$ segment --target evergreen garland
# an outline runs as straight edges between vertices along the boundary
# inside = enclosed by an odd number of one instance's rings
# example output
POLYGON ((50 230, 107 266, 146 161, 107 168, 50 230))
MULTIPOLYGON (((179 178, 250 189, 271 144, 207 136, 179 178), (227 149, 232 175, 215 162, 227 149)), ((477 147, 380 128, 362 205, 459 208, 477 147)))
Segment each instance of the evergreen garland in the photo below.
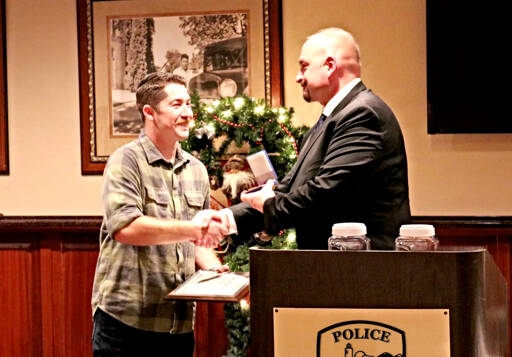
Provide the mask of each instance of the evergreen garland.
MULTIPOLYGON (((257 99, 244 96, 220 99, 209 103, 202 102, 194 93, 191 97, 195 115, 195 122, 188 139, 181 143, 183 148, 200 159, 206 166, 210 177, 215 177, 221 185, 223 176, 222 163, 226 158, 229 146, 233 142, 240 148, 245 142, 250 144, 250 154, 265 148, 280 180, 291 168, 297 157, 299 143, 307 129, 306 127, 294 127, 291 122, 293 110, 282 107, 274 108, 266 105, 263 99, 257 99), (224 141, 216 148, 214 142, 219 139, 224 141)), ((226 326, 228 330, 229 347, 227 353, 224 357, 245 357, 250 343, 250 316, 249 309, 241 303, 225 303, 225 312, 226 326)), ((238 246, 234 251, 229 251, 224 257, 224 261, 232 271, 249 272, 249 246, 256 246, 261 249, 296 249, 294 229, 290 229, 281 233, 268 242, 262 242, 257 239, 243 245, 238 246)))
POLYGON ((209 175, 215 177, 222 183, 222 163, 227 158, 229 145, 233 142, 240 148, 245 142, 250 144, 249 154, 265 149, 269 153, 271 161, 280 180, 290 170, 297 157, 299 141, 307 130, 306 126, 294 127, 291 121, 293 110, 282 107, 276 108, 266 105, 263 99, 258 99, 241 96, 233 98, 225 98, 206 103, 200 101, 198 96, 194 94, 191 96, 195 117, 195 122, 188 139, 181 143, 182 147, 187 151, 194 154, 206 165, 209 175), (214 148, 214 143, 219 141, 223 141, 218 148, 214 148))
POLYGON ((245 357, 250 343, 250 313, 248 308, 236 303, 226 303, 224 306, 226 327, 228 331, 228 335, 229 345, 228 349, 223 357, 245 357))

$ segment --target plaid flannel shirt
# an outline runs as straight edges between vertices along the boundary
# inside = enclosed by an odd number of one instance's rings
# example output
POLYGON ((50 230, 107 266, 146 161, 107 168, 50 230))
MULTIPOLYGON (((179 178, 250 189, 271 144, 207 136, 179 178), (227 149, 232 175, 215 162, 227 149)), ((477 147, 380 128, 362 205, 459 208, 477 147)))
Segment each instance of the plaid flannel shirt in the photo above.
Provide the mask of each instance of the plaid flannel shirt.
POLYGON ((166 294, 179 285, 195 271, 194 245, 190 242, 183 242, 165 245, 137 246, 120 243, 113 238, 114 233, 127 225, 138 217, 144 215, 167 219, 191 220, 198 211, 209 207, 209 182, 207 172, 203 164, 198 160, 178 147, 174 164, 167 162, 147 136, 143 132, 138 139, 122 147, 111 155, 105 168, 102 200, 105 212, 100 234, 100 251, 96 268, 92 298, 93 315, 97 307, 126 324, 142 330, 159 332, 184 333, 192 331, 194 304, 189 302, 163 300, 166 294))

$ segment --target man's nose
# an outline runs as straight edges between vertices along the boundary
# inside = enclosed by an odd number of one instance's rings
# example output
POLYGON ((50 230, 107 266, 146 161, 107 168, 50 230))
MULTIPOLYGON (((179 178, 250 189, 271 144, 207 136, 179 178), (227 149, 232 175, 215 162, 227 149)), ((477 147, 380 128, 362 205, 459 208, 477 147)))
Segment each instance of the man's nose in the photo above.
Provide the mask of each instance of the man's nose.
POLYGON ((302 84, 305 80, 303 71, 299 70, 297 73, 295 80, 297 84, 298 83, 302 85, 302 84))
POLYGON ((297 75, 296 76, 295 81, 300 84, 303 78, 301 71, 298 71, 297 75))
POLYGON ((186 107, 185 105, 181 112, 181 116, 184 117, 190 118, 194 116, 193 115, 192 108, 191 107, 187 105, 186 107))

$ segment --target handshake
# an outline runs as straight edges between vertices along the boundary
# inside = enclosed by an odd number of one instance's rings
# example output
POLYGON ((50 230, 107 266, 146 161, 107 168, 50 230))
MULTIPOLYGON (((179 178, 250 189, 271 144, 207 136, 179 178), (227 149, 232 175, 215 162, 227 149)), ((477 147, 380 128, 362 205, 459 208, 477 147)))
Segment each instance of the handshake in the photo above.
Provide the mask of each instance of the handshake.
MULTIPOLYGON (((194 238, 193 240, 196 245, 209 248, 216 247, 225 236, 229 234, 237 233, 236 223, 234 221, 233 215, 229 209, 223 209, 219 211, 213 210, 203 210, 196 214, 192 221, 195 227, 194 238)), ((244 191, 241 195, 241 200, 250 204, 256 210, 263 212, 263 205, 266 200, 275 196, 274 189, 276 181, 272 179, 267 181, 264 185, 257 187, 259 188, 244 191)))
POLYGON ((228 234, 236 233, 236 228, 230 222, 228 209, 224 209, 219 211, 210 209, 206 209, 197 213, 192 220, 192 224, 194 225, 194 239, 192 241, 198 246, 209 248, 215 248, 224 238, 228 234))

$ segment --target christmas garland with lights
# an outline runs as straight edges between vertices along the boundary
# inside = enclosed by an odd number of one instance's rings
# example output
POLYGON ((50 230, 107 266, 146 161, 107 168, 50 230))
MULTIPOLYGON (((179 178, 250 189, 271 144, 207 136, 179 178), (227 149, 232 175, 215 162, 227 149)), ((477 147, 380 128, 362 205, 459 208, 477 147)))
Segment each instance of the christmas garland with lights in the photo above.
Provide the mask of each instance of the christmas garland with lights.
MULTIPOLYGON (((234 142, 238 148, 245 144, 249 144, 249 154, 265 149, 268 153, 277 175, 280 180, 290 170, 298 155, 298 145, 308 127, 293 127, 291 120, 294 109, 281 107, 275 108, 267 105, 264 100, 243 96, 232 98, 225 98, 206 103, 200 100, 194 93, 191 97, 195 116, 195 122, 188 139, 182 142, 182 147, 203 162, 207 168, 209 176, 222 185, 223 175, 223 165, 230 154, 229 149, 234 142)), ((224 357, 245 357, 250 343, 249 310, 244 304, 227 304, 225 306, 226 326, 228 330, 229 347, 224 357)), ((231 271, 249 271, 249 247, 256 245, 263 249, 296 249, 294 230, 290 229, 282 232, 270 241, 265 243, 255 240, 227 251, 224 257, 224 261, 229 267, 231 271)))
POLYGON ((270 158, 279 178, 283 178, 295 161, 298 153, 298 142, 302 137, 307 129, 306 127, 293 127, 291 120, 293 113, 293 108, 288 109, 283 107, 276 108, 266 105, 263 99, 259 99, 242 96, 233 98, 225 98, 216 100, 210 103, 200 101, 198 95, 192 95, 192 103, 195 114, 195 122, 188 139, 182 142, 182 147, 197 156, 207 167, 209 175, 222 181, 222 164, 229 155, 228 149, 233 142, 240 148, 245 142, 250 144, 249 154, 265 149, 270 154, 270 158), (223 141, 217 149, 214 144, 219 140, 223 141))

